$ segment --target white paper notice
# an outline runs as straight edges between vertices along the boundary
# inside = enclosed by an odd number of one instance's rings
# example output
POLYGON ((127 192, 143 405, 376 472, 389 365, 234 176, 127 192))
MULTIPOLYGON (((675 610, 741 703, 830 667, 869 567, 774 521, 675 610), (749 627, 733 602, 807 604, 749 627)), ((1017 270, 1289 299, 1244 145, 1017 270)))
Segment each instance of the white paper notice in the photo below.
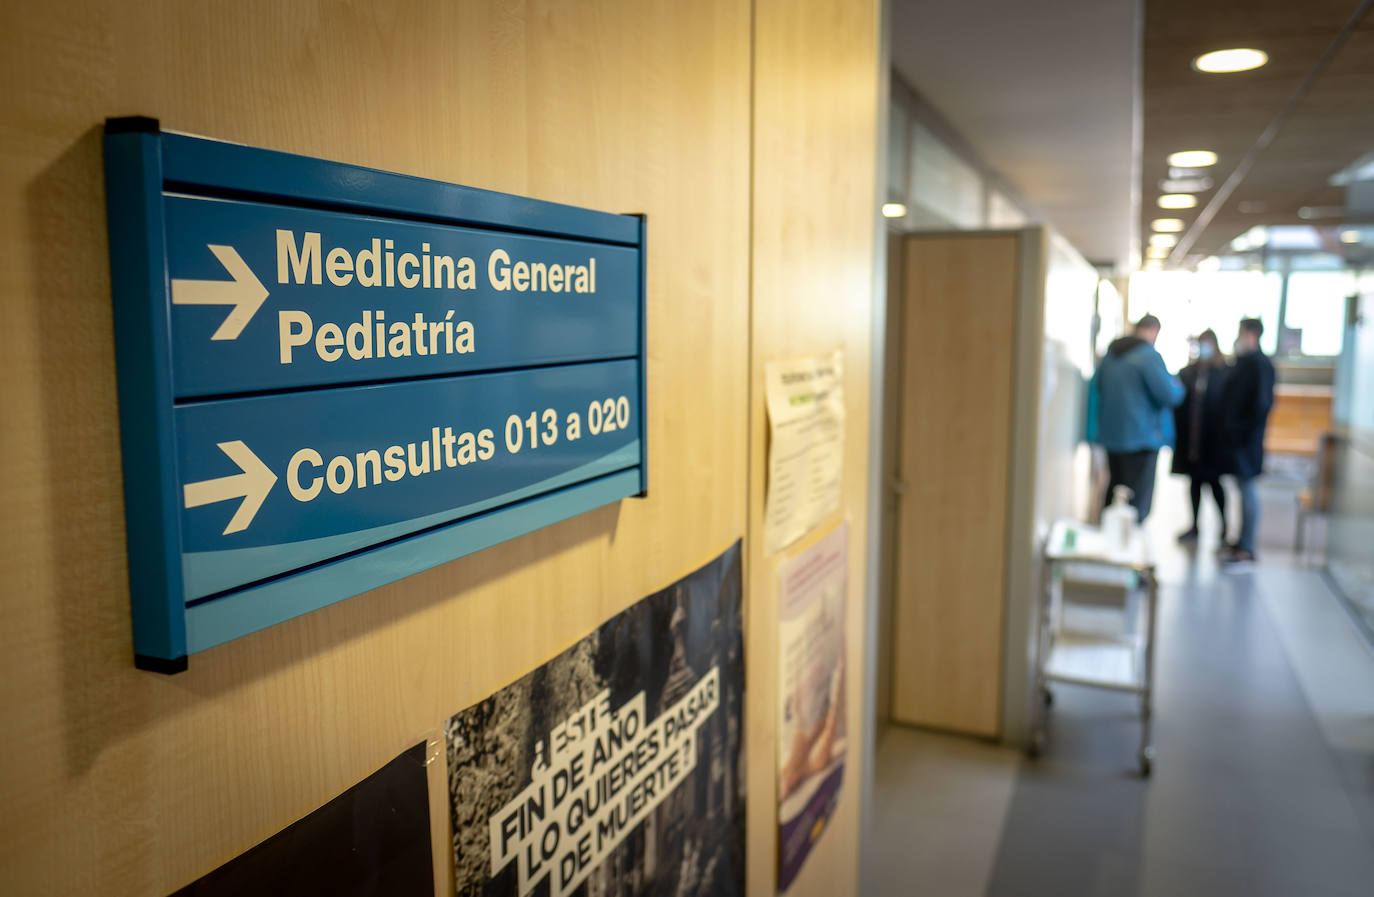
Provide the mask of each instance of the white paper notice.
POLYGON ((840 506, 843 471, 844 408, 842 386, 842 353, 837 352, 793 360, 767 363, 765 373, 770 435, 764 533, 765 553, 771 555, 793 543, 840 506))

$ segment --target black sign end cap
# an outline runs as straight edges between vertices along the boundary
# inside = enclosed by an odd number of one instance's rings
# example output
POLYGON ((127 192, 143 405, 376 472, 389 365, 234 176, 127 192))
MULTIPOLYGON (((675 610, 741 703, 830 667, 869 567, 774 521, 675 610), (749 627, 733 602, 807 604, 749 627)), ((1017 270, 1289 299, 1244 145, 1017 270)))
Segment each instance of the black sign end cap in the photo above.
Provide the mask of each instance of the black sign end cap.
POLYGON ((136 654, 134 660, 135 667, 141 670, 170 675, 186 671, 188 667, 188 656, 184 655, 171 659, 156 657, 148 655, 136 654))
POLYGON ((109 135, 135 133, 154 134, 160 133, 160 123, 158 119, 146 116, 126 116, 106 118, 104 133, 109 135))

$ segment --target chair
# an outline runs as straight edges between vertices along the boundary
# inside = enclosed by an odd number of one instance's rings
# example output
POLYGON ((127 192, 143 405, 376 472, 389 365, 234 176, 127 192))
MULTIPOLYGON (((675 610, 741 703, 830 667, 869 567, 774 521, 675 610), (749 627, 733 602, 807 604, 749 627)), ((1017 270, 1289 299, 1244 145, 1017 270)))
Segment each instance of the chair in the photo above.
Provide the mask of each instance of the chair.
POLYGON ((1335 448, 1336 435, 1328 431, 1318 437, 1315 455, 1315 463, 1311 480, 1296 496, 1297 505, 1296 524, 1294 539, 1294 555, 1300 563, 1305 562, 1305 555, 1309 521, 1312 514, 1326 514, 1330 507, 1333 489, 1335 448))

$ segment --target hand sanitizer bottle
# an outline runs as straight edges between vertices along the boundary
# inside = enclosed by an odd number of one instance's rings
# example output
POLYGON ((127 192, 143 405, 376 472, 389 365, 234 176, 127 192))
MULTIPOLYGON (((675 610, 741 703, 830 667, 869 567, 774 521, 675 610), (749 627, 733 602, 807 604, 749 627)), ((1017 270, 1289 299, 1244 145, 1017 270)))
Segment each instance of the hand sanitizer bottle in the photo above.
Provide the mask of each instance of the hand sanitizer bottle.
POLYGON ((1133 493, 1131 489, 1124 485, 1117 485, 1113 492, 1113 501, 1102 513, 1102 529, 1108 551, 1113 554, 1123 554, 1128 552, 1135 529, 1138 524, 1138 511, 1129 503, 1133 493))

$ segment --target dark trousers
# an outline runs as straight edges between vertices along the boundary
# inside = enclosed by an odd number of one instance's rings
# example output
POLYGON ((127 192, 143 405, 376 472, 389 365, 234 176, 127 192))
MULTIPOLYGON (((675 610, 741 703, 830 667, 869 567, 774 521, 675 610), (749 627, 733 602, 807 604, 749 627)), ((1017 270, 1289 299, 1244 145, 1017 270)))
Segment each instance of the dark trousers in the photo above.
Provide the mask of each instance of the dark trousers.
POLYGON ((1242 529, 1236 544, 1238 548, 1253 555, 1255 551, 1255 544, 1259 519, 1259 497, 1255 477, 1244 478, 1237 476, 1236 481, 1241 495, 1242 517, 1242 529))
POLYGON ((1111 504, 1115 487, 1123 484, 1131 489, 1133 494, 1131 503, 1137 510, 1141 523, 1146 519, 1151 509, 1158 455, 1158 449, 1122 453, 1112 452, 1107 453, 1110 479, 1103 506, 1111 504))
POLYGON ((1195 477, 1190 477, 1190 495, 1193 517, 1193 529, 1197 528, 1199 519, 1204 485, 1209 487, 1218 509, 1222 524, 1222 541, 1225 542, 1226 518, 1226 501, 1224 489, 1218 479, 1202 479, 1195 477))

